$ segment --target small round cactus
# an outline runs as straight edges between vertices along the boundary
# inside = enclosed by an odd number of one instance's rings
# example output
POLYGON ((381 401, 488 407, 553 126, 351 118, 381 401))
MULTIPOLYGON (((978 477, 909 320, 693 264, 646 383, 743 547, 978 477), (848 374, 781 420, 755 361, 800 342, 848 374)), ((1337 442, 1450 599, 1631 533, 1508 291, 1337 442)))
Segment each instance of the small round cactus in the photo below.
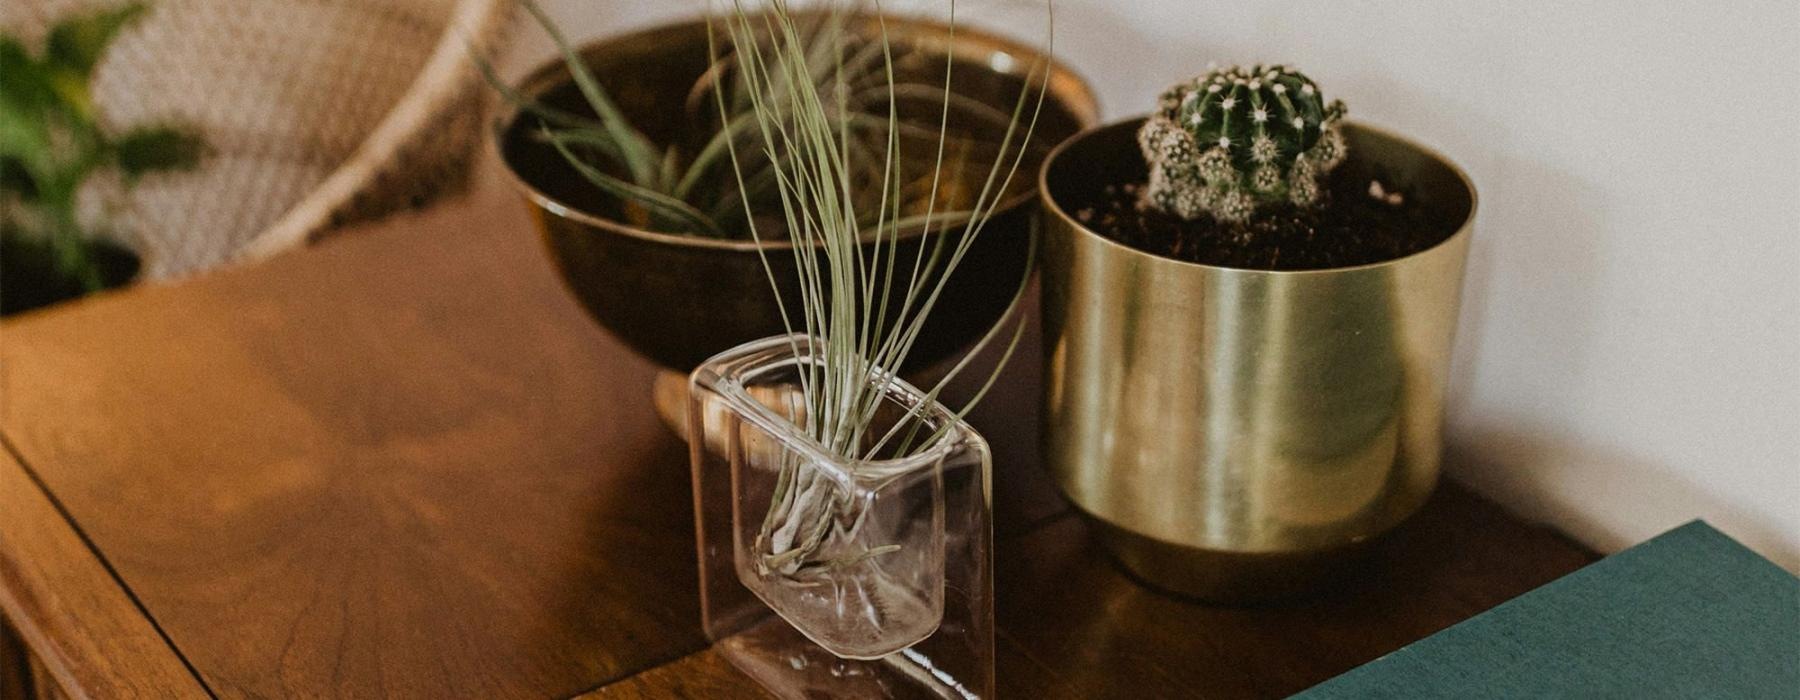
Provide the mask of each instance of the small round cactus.
POLYGON ((1319 199, 1320 179, 1345 158, 1346 147, 1338 125, 1345 109, 1341 101, 1326 102, 1315 82, 1285 65, 1215 68, 1199 78, 1172 86, 1159 97, 1159 109, 1142 127, 1137 138, 1151 170, 1143 196, 1148 205, 1188 220, 1207 212, 1220 221, 1243 222, 1261 205, 1283 202, 1308 205, 1319 199))

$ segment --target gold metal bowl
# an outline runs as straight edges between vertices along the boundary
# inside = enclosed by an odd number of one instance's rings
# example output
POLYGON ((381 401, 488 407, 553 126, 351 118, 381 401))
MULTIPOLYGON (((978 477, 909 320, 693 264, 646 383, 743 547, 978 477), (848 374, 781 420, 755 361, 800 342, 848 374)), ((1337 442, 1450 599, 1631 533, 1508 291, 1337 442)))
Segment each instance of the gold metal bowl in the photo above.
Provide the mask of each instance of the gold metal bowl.
POLYGON ((1092 517, 1110 548, 1130 571, 1159 587, 1216 601, 1266 600, 1314 588, 1371 540, 1415 513, 1433 489, 1439 473, 1443 403, 1462 277, 1476 203, 1474 188, 1460 169, 1424 147, 1364 124, 1349 124, 1345 131, 1353 157, 1343 168, 1379 168, 1444 215, 1438 225, 1448 238, 1423 252, 1375 264, 1312 271, 1261 271, 1188 263, 1136 250, 1087 229, 1062 205, 1108 183, 1143 182, 1146 168, 1134 138, 1142 119, 1097 128, 1067 142, 1048 158, 1039 176, 1046 228, 1043 306, 1046 361, 1044 437, 1049 471, 1072 502, 1092 517))
MULTIPOLYGON (((549 146, 528 137, 536 122, 514 114, 502 119, 496 144, 520 192, 529 202, 547 248, 567 286, 596 321, 641 354, 670 369, 685 372, 715 354, 748 341, 786 332, 755 242, 659 232, 628 224, 617 204, 600 195, 549 146)), ((700 127, 690 123, 690 93, 710 68, 706 22, 698 19, 589 44, 580 53, 630 121, 660 145, 691 139, 700 127)), ((1042 158, 1027 158, 1004 201, 947 284, 944 298, 921 333, 908 366, 926 367, 967 346, 999 320, 1025 268, 1034 200, 1029 176, 1042 158)), ((1031 47, 960 25, 954 29, 930 21, 889 17, 885 24, 892 43, 956 58, 954 92, 1010 110, 1039 51, 1031 47)), ((1097 121, 1097 104, 1085 82, 1065 67, 1053 64, 1045 105, 1033 142, 1053 145, 1097 121)), ((571 112, 588 113, 561 61, 551 61, 523 81, 520 92, 571 112)), ((796 308, 799 294, 789 242, 764 242, 770 265, 790 308, 796 308)), ((917 231, 901 235, 899 255, 911 258, 925 241, 917 231)))

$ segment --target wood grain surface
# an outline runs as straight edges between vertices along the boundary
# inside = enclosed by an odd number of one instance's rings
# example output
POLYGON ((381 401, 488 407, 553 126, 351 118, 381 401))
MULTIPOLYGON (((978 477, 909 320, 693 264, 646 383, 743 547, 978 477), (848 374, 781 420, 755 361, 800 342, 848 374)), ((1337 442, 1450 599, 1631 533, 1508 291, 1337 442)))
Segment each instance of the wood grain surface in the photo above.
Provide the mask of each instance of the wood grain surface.
MULTIPOLYGON (((647 404, 653 370, 588 321, 561 287, 516 201, 488 190, 464 201, 358 230, 312 250, 178 284, 135 288, 0 323, 0 430, 22 464, 0 466, 41 483, 62 510, 0 512, 0 562, 39 560, 17 537, 36 523, 74 525, 86 540, 56 544, 105 562, 144 612, 136 630, 161 630, 211 694, 223 697, 760 697, 760 692, 707 648, 699 632, 686 452, 647 404)), ((1299 690, 1569 572, 1594 556, 1545 530, 1525 525, 1450 484, 1421 517, 1381 547, 1373 566, 1313 601, 1261 609, 1211 609, 1138 586, 1111 565, 1038 468, 1036 333, 973 421, 995 446, 1001 685, 1006 697, 1272 697, 1299 690)), ((33 612, 53 647, 120 602, 33 612)), ((103 667, 74 683, 103 690, 137 669, 103 667)), ((10 576, 0 586, 41 594, 50 583, 10 576)))
MULTIPOLYGON (((999 573, 1001 629, 998 644, 999 691, 1002 698, 1283 698, 1440 630, 1593 561, 1593 555, 1547 529, 1528 527, 1455 484, 1446 484, 1419 517, 1384 541, 1364 570, 1348 573, 1341 585, 1318 596, 1282 604, 1248 608, 1213 608, 1157 593, 1130 580, 1091 542, 1079 517, 1060 517, 1018 541, 1002 543, 999 573)), ((600 689, 591 698, 758 698, 765 694, 717 653, 707 650, 600 689)))
POLYGON ((219 696, 549 697, 570 695, 700 649, 685 448, 646 409, 651 369, 616 345, 581 315, 548 270, 519 208, 506 206, 411 218, 263 265, 174 286, 142 288, 7 322, 0 350, 5 396, 0 428, 219 696))
POLYGON ((1380 544, 1370 561, 1318 595, 1285 603, 1247 608, 1223 608, 1195 604, 1152 591, 1123 575, 1087 534, 1082 519, 1069 515, 1000 550, 997 585, 1001 636, 1021 648, 1029 666, 1011 665, 1002 654, 1001 678, 1006 697, 1104 698, 1181 697, 1284 697, 1388 653, 1590 563, 1595 556, 1547 529, 1528 527, 1453 483, 1445 483, 1420 515, 1380 544), (1043 676, 1030 684, 1021 678, 1043 676))
POLYGON ((57 688, 77 689, 94 698, 178 698, 206 696, 199 682, 130 597, 9 452, 0 449, 0 611, 3 615, 0 645, 0 698, 29 697, 57 688), (32 650, 28 658, 19 647, 20 640, 32 650))

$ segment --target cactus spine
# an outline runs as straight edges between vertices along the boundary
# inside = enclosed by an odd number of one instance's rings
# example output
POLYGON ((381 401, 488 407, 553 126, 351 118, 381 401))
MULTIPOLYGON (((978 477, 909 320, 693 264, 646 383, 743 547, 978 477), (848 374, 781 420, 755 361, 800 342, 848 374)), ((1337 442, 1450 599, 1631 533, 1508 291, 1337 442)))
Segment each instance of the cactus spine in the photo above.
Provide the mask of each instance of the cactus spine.
POLYGON ((1172 86, 1160 96, 1158 110, 1138 132, 1139 143, 1151 171, 1143 196, 1148 205, 1188 220, 1207 212, 1221 221, 1243 222, 1260 206, 1284 201, 1307 206, 1318 200, 1321 178, 1345 158, 1346 147, 1338 125, 1345 109, 1341 101, 1326 102, 1315 82, 1289 67, 1258 65, 1248 69, 1241 67, 1215 68, 1199 78, 1172 86))

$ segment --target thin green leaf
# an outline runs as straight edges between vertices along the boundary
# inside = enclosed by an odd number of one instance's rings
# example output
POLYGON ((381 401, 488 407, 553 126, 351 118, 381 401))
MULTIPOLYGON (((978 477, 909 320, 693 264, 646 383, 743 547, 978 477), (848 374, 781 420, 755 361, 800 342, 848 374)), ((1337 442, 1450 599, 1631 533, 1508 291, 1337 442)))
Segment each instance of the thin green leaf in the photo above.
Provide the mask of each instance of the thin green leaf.
POLYGON ((65 20, 51 28, 47 40, 46 58, 50 63, 73 72, 84 79, 91 74, 109 45, 120 31, 148 11, 148 6, 142 3, 134 2, 65 20))
POLYGON ((522 111, 536 116, 549 123, 560 127, 575 128, 603 129, 604 125, 596 119, 546 105, 538 101, 526 97, 500 78, 495 68, 479 51, 470 50, 470 57, 483 79, 509 104, 522 111))
POLYGON ((48 81, 47 71, 18 40, 9 36, 0 36, 0 106, 5 106, 14 113, 35 114, 45 108, 54 97, 48 81))
POLYGON ((204 139, 196 134, 171 126, 161 126, 138 129, 128 133, 113 145, 115 161, 129 181, 150 173, 193 169, 199 164, 207 149, 204 139))
POLYGON ((625 181, 607 174, 586 163, 570 149, 569 143, 555 132, 544 131, 558 151, 577 172, 597 187, 616 197, 642 204, 654 214, 678 226, 681 232, 688 232, 717 237, 723 235, 716 226, 702 214, 684 202, 664 194, 625 181))
POLYGON ((28 54, 23 46, 10 37, 0 37, 0 156, 15 158, 34 172, 48 166, 52 156, 48 116, 56 97, 43 67, 28 54))
POLYGON ((669 191, 680 176, 680 164, 679 151, 675 146, 670 146, 665 151, 658 175, 657 188, 662 191, 669 191))
POLYGON ((610 158, 617 158, 619 146, 605 130, 581 128, 557 129, 549 129, 547 125, 540 125, 540 130, 532 135, 533 140, 550 143, 558 139, 567 144, 584 146, 593 148, 610 158))
POLYGON ((716 132, 689 165, 686 173, 675 185, 673 192, 676 196, 686 199, 691 194, 701 178, 724 153, 727 149, 727 141, 739 139, 751 134, 757 125, 753 115, 745 114, 727 121, 725 126, 716 132))
POLYGON ((557 45, 576 85, 595 112, 603 126, 620 146, 620 157, 636 184, 647 186, 653 183, 659 160, 654 148, 646 137, 634 129, 605 91, 586 64, 574 50, 552 20, 534 0, 524 0, 524 6, 557 45))

